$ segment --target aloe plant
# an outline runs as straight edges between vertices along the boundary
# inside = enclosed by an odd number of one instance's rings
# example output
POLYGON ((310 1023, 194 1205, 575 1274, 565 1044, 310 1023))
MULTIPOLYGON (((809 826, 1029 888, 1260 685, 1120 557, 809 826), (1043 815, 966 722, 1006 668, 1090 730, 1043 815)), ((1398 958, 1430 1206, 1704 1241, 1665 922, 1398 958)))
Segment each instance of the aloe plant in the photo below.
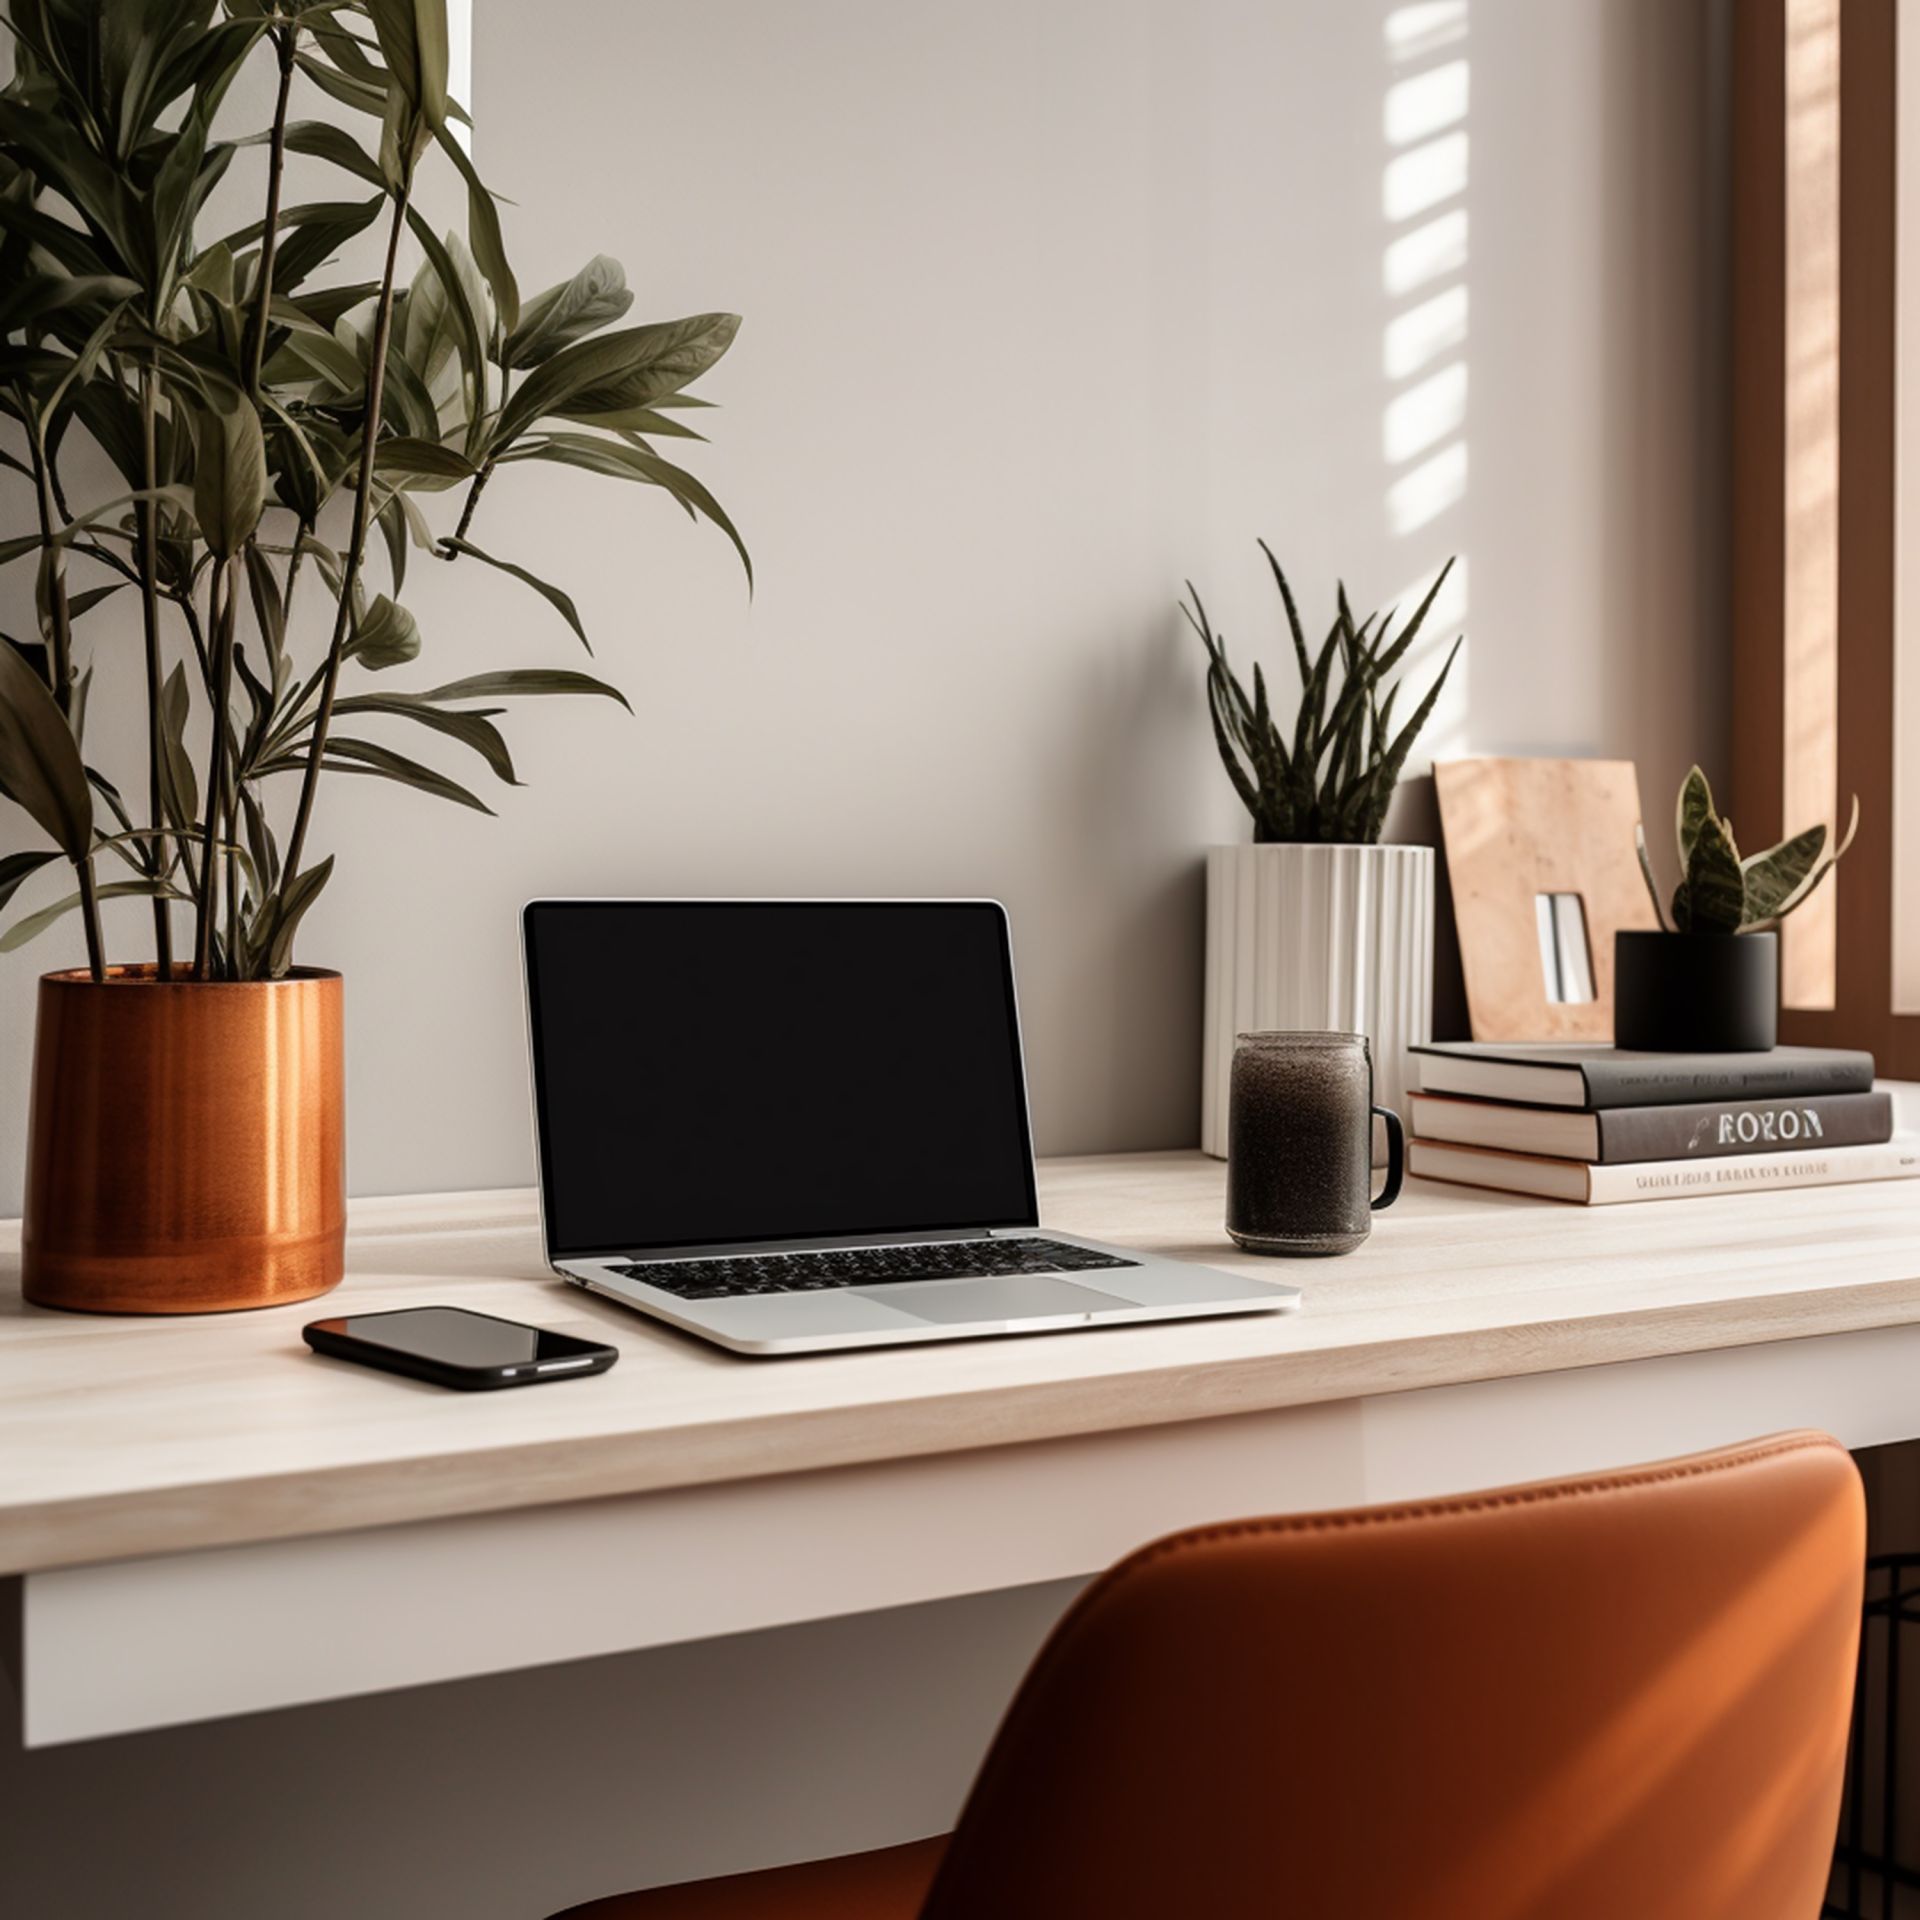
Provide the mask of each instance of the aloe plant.
POLYGON ((1695 765, 1683 781, 1676 806, 1675 837, 1681 879, 1671 896, 1670 918, 1654 873, 1644 827, 1636 826, 1636 844, 1641 871, 1662 929, 1684 933, 1730 935, 1771 929, 1805 902, 1849 848, 1859 825, 1859 801, 1854 796, 1848 830, 1838 845, 1827 853, 1828 828, 1816 825, 1764 851, 1742 858, 1730 822, 1717 812, 1706 776, 1695 765))
POLYGON ((1388 687, 1386 679, 1407 655, 1455 562, 1449 559, 1404 627, 1393 632, 1394 612, 1355 623, 1343 584, 1337 589, 1335 618, 1318 653, 1310 653, 1291 589, 1271 547, 1260 544, 1281 597, 1302 691, 1289 736, 1274 715, 1262 666, 1255 662, 1251 700, 1229 664, 1223 635, 1216 633, 1190 580, 1181 610, 1207 648, 1209 708, 1218 751, 1234 787, 1253 820, 1255 842, 1377 843, 1391 797, 1415 740, 1431 715, 1464 637, 1456 637, 1438 676, 1413 714, 1396 734, 1391 727, 1400 681, 1388 687))
POLYGON ((657 444, 698 441, 689 387, 729 349, 739 321, 726 312, 622 326, 633 301, 618 263, 600 255, 567 280, 523 301, 491 197, 456 130, 468 115, 449 95, 446 0, 3 0, 17 61, 0 99, 0 416, 18 430, 0 458, 31 494, 30 525, 0 545, 0 567, 34 557, 33 632, 0 637, 0 789, 50 843, 0 854, 0 911, 45 869, 73 867, 73 892, 24 914, 0 938, 10 951, 77 908, 94 977, 104 976, 100 900, 130 893, 153 901, 153 958, 172 970, 175 905, 191 910, 193 976, 242 980, 286 973, 300 922, 333 869, 308 849, 323 774, 365 775, 491 813, 466 782, 389 744, 385 729, 411 728, 476 757, 501 783, 518 781, 498 720, 508 699, 564 694, 626 700, 610 683, 575 669, 530 666, 394 688, 423 641, 404 599, 410 554, 494 569, 538 596, 584 646, 587 632, 571 596, 497 550, 475 516, 495 475, 531 463, 559 464, 656 489, 726 533, 752 577, 741 536, 707 488, 657 444), (93 612, 126 588, 138 599, 147 726, 139 782, 120 782, 90 755, 84 726, 94 674, 125 671, 132 651, 91 641, 93 612), (209 241, 197 232, 211 189, 236 166, 259 165, 262 218, 209 241), (235 136, 220 125, 231 82, 251 60, 272 63, 275 105, 269 127, 235 136), (414 187, 428 164, 451 165, 465 188, 465 229, 438 233, 417 211, 414 187), (350 197, 282 205, 287 155, 327 162, 350 197), (321 269, 357 234, 379 229, 383 262, 378 279, 321 281, 321 269), (116 474, 109 499, 78 506, 64 476, 75 468, 116 474), (323 598, 325 647, 302 658, 293 616, 323 598), (457 489, 439 529, 428 509, 457 489), (402 279, 408 237, 422 258, 402 279), (302 94, 326 117, 296 117, 302 94))

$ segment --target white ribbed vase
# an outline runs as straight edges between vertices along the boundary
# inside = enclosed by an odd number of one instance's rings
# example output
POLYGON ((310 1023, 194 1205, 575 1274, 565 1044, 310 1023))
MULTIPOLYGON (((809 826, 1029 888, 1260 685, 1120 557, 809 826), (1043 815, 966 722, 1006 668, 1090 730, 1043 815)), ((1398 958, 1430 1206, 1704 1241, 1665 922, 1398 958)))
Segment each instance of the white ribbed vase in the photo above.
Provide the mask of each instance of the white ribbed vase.
POLYGON ((1203 1060, 1202 1148, 1218 1158, 1227 1156, 1230 1069, 1236 1034, 1256 1030, 1330 1030, 1366 1033, 1371 1043, 1375 1101, 1406 1114, 1410 1046, 1431 1036, 1434 929, 1434 856, 1432 848, 1402 845, 1241 844, 1209 848, 1207 875, 1207 958, 1203 1060))

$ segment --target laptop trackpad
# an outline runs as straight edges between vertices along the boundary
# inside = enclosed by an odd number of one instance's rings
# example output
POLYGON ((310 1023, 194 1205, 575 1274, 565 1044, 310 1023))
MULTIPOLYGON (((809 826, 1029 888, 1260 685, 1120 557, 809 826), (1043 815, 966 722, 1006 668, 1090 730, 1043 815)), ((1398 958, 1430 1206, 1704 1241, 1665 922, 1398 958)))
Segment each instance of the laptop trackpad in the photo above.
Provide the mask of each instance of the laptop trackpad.
POLYGON ((1134 1301, 1050 1276, 1018 1275, 861 1286, 848 1291, 857 1297, 875 1301, 935 1324, 1008 1321, 1037 1318, 1080 1319, 1099 1311, 1137 1305, 1134 1301))

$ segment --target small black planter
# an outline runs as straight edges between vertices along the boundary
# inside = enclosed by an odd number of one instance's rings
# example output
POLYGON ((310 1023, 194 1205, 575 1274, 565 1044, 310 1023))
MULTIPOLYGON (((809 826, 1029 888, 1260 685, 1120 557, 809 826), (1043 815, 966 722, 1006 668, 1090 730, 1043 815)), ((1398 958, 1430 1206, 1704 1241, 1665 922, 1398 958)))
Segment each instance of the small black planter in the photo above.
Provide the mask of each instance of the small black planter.
POLYGON ((1778 938, 1773 932, 1743 934, 1687 934, 1642 930, 1621 930, 1616 932, 1614 978, 1614 1041, 1618 1047, 1652 1051, 1742 1052, 1767 1050, 1777 1044, 1778 938))

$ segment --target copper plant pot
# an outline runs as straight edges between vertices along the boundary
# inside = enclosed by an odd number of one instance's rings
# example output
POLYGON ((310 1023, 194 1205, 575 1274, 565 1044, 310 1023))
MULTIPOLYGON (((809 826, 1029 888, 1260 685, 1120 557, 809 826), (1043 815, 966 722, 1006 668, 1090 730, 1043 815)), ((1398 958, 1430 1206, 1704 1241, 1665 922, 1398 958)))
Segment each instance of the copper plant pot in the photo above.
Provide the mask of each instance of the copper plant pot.
POLYGON ((80 971, 47 974, 39 982, 23 1239, 23 1290, 28 1301, 59 1308, 109 1313, 193 1313, 260 1307, 307 1299, 333 1288, 342 1278, 345 1228, 342 978, 336 973, 300 968, 279 981, 193 983, 179 966, 166 982, 148 965, 110 968, 104 985, 80 971))

